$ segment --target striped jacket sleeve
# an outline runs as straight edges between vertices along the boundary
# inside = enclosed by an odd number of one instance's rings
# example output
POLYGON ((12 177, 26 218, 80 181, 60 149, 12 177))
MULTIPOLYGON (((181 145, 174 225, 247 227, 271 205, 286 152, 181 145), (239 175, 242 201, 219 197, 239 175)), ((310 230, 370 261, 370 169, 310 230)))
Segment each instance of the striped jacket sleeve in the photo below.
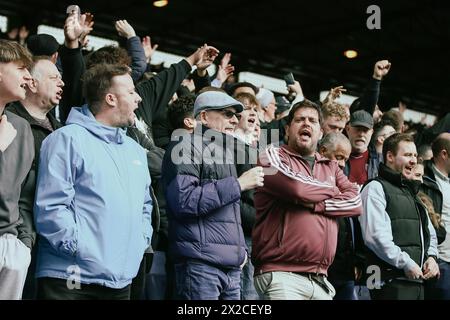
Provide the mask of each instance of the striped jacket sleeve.
POLYGON ((342 217, 359 216, 362 212, 362 201, 359 192, 359 188, 357 184, 350 182, 341 169, 336 166, 336 185, 339 189, 339 194, 330 199, 326 199, 321 203, 317 203, 314 210, 315 212, 334 217, 342 217))
POLYGON ((294 171, 279 158, 278 149, 269 147, 260 159, 260 164, 263 166, 265 174, 264 179, 264 191, 284 200, 295 204, 300 202, 311 203, 323 202, 324 200, 333 198, 339 194, 339 189, 335 186, 331 184, 317 180, 305 173, 294 171))

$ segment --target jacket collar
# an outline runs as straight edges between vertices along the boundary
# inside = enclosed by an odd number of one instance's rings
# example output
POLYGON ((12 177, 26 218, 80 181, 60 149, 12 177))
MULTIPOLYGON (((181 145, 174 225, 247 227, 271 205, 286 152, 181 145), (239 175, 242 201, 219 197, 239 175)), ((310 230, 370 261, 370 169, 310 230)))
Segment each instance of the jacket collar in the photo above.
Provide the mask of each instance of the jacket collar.
MULTIPOLYGON (((281 146, 281 148, 288 154, 294 157, 295 157, 303 159, 305 158, 299 154, 294 150, 287 145, 286 144, 281 146)), ((316 162, 329 162, 331 161, 327 158, 322 156, 317 152, 315 152, 314 155, 316 162)))
MULTIPOLYGON (((40 123, 36 121, 34 117, 33 118, 20 101, 17 101, 13 103, 7 108, 14 109, 17 115, 23 118, 28 121, 31 125, 37 126, 43 128, 40 124, 40 123)), ((52 126, 55 131, 57 129, 63 126, 61 124, 51 113, 47 113, 47 118, 49 119, 52 126)))
POLYGON ((417 194, 420 188, 421 182, 416 180, 410 180, 405 178, 402 174, 395 171, 390 168, 383 163, 380 163, 379 170, 379 176, 384 179, 393 184, 399 187, 408 187, 411 191, 413 194, 417 194))
POLYGON ((426 177, 434 181, 436 181, 435 173, 434 172, 432 168, 433 164, 433 159, 425 161, 424 162, 424 178, 426 177))
POLYGON ((432 168, 433 166, 433 159, 424 162, 424 170, 423 183, 428 187, 439 191, 440 193, 439 185, 438 187, 434 171, 432 168))

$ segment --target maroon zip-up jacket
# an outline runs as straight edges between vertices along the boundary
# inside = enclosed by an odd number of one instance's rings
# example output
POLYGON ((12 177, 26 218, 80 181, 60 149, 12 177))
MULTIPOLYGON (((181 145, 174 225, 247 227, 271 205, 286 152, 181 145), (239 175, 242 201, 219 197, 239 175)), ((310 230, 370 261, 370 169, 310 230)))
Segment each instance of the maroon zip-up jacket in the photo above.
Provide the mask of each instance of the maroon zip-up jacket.
POLYGON ((336 162, 323 157, 316 153, 314 166, 312 172, 306 160, 285 145, 278 148, 269 146, 260 158, 260 163, 265 169, 264 186, 256 190, 254 200, 256 211, 256 221, 252 236, 253 242, 252 257, 255 267, 255 275, 270 271, 304 272, 327 275, 327 270, 333 261, 336 249, 338 226, 335 218, 361 215, 362 210, 361 199, 359 195, 359 189, 357 185, 348 181, 336 162), (306 207, 300 203, 312 204, 314 209, 306 207))

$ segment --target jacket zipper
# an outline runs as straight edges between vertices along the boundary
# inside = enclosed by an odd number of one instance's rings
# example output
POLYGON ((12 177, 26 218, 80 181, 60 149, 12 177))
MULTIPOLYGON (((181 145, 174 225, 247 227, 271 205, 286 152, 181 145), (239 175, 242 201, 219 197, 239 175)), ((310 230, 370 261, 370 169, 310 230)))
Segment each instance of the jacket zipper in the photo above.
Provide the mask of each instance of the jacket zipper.
MULTIPOLYGON (((241 248, 242 250, 241 245, 242 240, 241 238, 240 227, 242 230, 242 225, 241 228, 238 222, 238 218, 237 213, 235 209, 233 209, 234 211, 234 215, 236 223, 238 238, 237 255, 237 266, 240 267, 241 263, 239 260, 240 258, 241 248)), ((245 262, 245 259, 244 260, 245 262)))
POLYGON ((424 267, 423 266, 424 259, 425 255, 425 250, 423 240, 424 240, 425 234, 423 230, 421 216, 420 208, 419 208, 417 203, 415 203, 415 206, 418 214, 419 222, 419 232, 421 247, 420 264, 420 268, 424 267))
MULTIPOLYGON (((242 229, 242 236, 243 234, 242 220, 240 225, 238 222, 240 218, 241 211, 240 204, 240 200, 238 206, 239 208, 239 218, 238 216, 236 208, 235 210, 235 205, 233 206, 234 216, 238 236, 237 255, 237 266, 240 267, 241 265, 240 258, 242 247, 241 245, 242 241, 241 236, 241 232, 240 232, 242 229)), ((230 165, 229 167, 229 176, 234 176, 232 171, 232 167, 230 165)), ((245 235, 243 241, 244 243, 245 248, 246 246, 245 235)), ((244 260, 248 258, 247 253, 246 251, 246 256, 247 256, 244 260)), ((242 194, 241 192, 241 196, 242 198, 242 194)))
MULTIPOLYGON (((328 222, 325 217, 321 216, 317 216, 321 219, 325 219, 325 235, 324 233, 325 241, 321 259, 319 265, 317 266, 316 275, 319 275, 319 271, 320 267, 323 263, 327 247, 328 237, 328 222)), ((314 179, 314 170, 316 166, 316 165, 315 161, 314 164, 312 168, 311 169, 311 174, 314 179)))

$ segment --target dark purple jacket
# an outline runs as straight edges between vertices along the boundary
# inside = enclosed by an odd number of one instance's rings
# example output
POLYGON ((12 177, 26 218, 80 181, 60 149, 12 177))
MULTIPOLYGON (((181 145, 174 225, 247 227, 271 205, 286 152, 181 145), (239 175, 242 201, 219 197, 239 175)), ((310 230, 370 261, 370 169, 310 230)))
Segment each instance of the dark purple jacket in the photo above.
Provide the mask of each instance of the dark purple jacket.
POLYGON ((213 148, 224 150, 222 142, 226 139, 231 139, 227 145, 233 147, 233 138, 214 131, 217 139, 213 142, 201 133, 206 129, 199 126, 196 133, 183 136, 181 141, 169 144, 163 161, 162 172, 162 177, 167 203, 167 211, 169 222, 169 250, 176 263, 189 259, 194 259, 217 266, 228 268, 237 268, 245 261, 246 247, 241 224, 240 209, 240 200, 241 192, 233 160, 216 159, 211 156, 213 148), (176 164, 174 154, 180 155, 179 150, 183 150, 184 159, 183 163, 176 164))

